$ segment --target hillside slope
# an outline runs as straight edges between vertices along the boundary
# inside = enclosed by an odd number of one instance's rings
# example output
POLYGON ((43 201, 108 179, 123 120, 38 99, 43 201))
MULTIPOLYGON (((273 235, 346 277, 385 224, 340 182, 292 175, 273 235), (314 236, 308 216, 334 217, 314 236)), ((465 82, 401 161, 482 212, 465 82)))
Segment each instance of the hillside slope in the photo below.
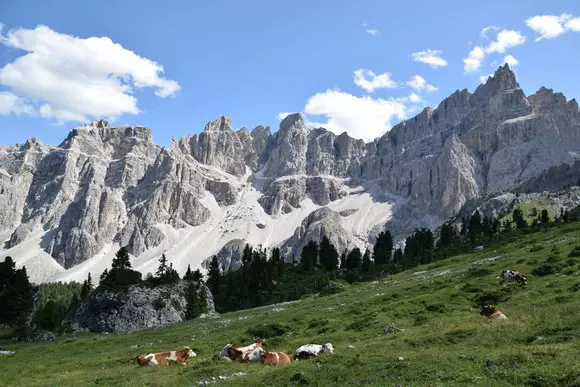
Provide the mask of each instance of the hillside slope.
POLYGON ((578 385, 580 381, 580 364, 578 360, 580 328, 580 258, 569 254, 580 245, 580 221, 527 235, 514 236, 508 244, 489 247, 482 253, 469 253, 421 267, 370 283, 347 286, 344 292, 327 296, 315 295, 296 302, 263 307, 125 335, 86 335, 64 338, 49 344, 20 344, 9 341, 0 342, 1 349, 14 350, 16 355, 0 357, 0 372, 4 385, 75 385, 104 384, 110 386, 192 386, 224 375, 230 379, 217 381, 216 385, 286 386, 305 384, 318 386, 341 385, 516 385, 555 386, 578 385), (336 354, 322 356, 319 363, 313 360, 300 362, 281 368, 266 368, 256 364, 231 364, 214 357, 225 344, 244 345, 261 336, 266 338, 267 348, 292 353, 300 344, 333 342, 336 354), (140 353, 178 348, 185 345, 191 346, 198 355, 184 367, 138 368, 131 360, 140 353), (479 314, 478 304, 486 300, 491 301, 510 318, 506 324, 494 324, 479 314), (506 268, 522 271, 528 275, 529 284, 524 288, 512 283, 501 284, 495 277, 506 268), (393 334, 383 333, 383 326, 394 324, 403 330, 393 334), (246 374, 231 377, 238 371, 246 374))

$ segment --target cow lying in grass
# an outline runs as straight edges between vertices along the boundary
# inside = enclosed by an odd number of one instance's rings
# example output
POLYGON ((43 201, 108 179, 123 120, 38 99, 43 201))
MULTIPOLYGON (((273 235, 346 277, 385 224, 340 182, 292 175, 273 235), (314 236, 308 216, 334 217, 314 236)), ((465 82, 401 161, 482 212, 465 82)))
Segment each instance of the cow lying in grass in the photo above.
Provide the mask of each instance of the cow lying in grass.
POLYGON ((508 270, 503 270, 501 274, 497 277, 497 279, 508 280, 512 280, 516 281, 521 285, 526 285, 527 283, 527 279, 524 275, 524 274, 518 271, 508 270))
POLYGON ((250 361, 260 361, 259 355, 253 354, 254 350, 262 347, 262 341, 258 341, 250 345, 243 347, 239 347, 237 348, 230 344, 227 345, 221 350, 220 355, 224 357, 228 358, 233 361, 244 363, 250 361))
POLYGON ((283 352, 279 352, 261 351, 260 354, 260 360, 263 365, 274 366, 286 364, 291 364, 292 360, 290 358, 287 354, 283 352))
POLYGON ((309 359, 313 357, 316 357, 323 353, 333 353, 334 349, 331 343, 328 343, 323 345, 315 344, 309 344, 303 345, 297 349, 294 356, 294 360, 302 360, 309 359))
POLYGON ((145 355, 140 355, 136 357, 136 362, 141 366, 155 366, 165 364, 173 363, 185 365, 188 359, 196 356, 195 352, 193 352, 191 348, 186 347, 182 350, 178 351, 173 351, 152 353, 145 355))
POLYGON ((484 315, 490 319, 493 320, 507 320, 508 318, 500 311, 491 305, 487 304, 488 305, 483 306, 482 311, 481 309, 480 315, 484 315))

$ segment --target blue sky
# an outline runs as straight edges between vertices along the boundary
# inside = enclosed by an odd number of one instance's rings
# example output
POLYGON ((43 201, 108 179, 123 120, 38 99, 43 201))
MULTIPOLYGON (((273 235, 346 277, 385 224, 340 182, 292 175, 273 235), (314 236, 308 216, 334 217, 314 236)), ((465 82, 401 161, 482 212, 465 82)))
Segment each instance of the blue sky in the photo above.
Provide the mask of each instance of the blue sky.
POLYGON ((475 90, 482 77, 494 72, 507 58, 527 95, 544 85, 564 93, 569 99, 580 97, 580 17, 580 1, 496 1, 476 2, 452 1, 438 2, 416 1, 269 1, 56 1, 0 0, 0 22, 3 26, 0 41, 0 144, 23 143, 30 135, 52 144, 60 143, 71 128, 103 116, 114 118, 114 124, 141 124, 152 128, 155 142, 166 145, 174 137, 201 131, 206 122, 225 114, 231 117, 234 128, 269 125, 276 130, 281 112, 305 112, 310 125, 323 125, 340 134, 344 129, 357 138, 373 139, 402 119, 411 117, 426 105, 434 107, 455 89, 475 90))

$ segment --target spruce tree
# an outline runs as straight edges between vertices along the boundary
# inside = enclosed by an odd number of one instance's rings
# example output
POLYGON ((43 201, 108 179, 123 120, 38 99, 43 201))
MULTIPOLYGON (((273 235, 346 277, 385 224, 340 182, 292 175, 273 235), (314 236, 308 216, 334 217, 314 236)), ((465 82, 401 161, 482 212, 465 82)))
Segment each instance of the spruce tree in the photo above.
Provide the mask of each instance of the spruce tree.
POLYGON ((198 282, 203 280, 203 276, 199 268, 195 270, 192 275, 192 280, 197 281, 199 281, 198 282))
POLYGON ((126 247, 121 247, 117 252, 115 257, 112 262, 112 269, 126 270, 131 269, 131 265, 128 251, 126 247))
POLYGON ((523 213, 521 209, 518 208, 513 211, 512 217, 513 221, 516 225, 517 230, 518 229, 523 229, 527 228, 527 223, 525 219, 524 218, 523 213))
POLYGON ((393 263, 397 265, 402 265, 403 261, 403 252, 401 248, 397 248, 394 253, 393 258, 393 263))
POLYGON ((439 243, 441 247, 448 247, 452 246, 454 237, 453 232, 453 226, 447 223, 444 223, 441 227, 441 231, 439 243))
POLYGON ((14 274, 10 279, 8 283, 3 302, 3 316, 1 316, 5 322, 14 326, 24 329, 27 324, 27 320, 33 308, 33 288, 29 281, 25 266, 20 269, 15 270, 14 274))
POLYGON ((218 297, 220 285, 221 274, 219 266, 219 262, 217 256, 214 256, 210 262, 208 270, 208 275, 207 284, 215 298, 217 299, 218 297))
POLYGON ((375 265, 383 265, 389 263, 391 260, 393 246, 393 242, 391 233, 387 229, 387 231, 379 233, 377 239, 373 248, 373 257, 375 265))
POLYGON ((371 254, 369 250, 367 248, 362 259, 361 271, 364 272, 368 272, 372 269, 373 263, 371 259, 371 254))
POLYGON ((162 254, 161 258, 159 260, 159 265, 157 270, 155 276, 162 281, 164 280, 168 270, 167 261, 165 254, 162 254))
POLYGON ((302 250, 300 258, 300 265, 303 271, 308 272, 313 270, 316 264, 318 256, 318 247, 316 242, 310 241, 302 250))
POLYGON ((184 275, 183 279, 189 281, 193 280, 193 273, 189 264, 188 265, 185 275, 184 273, 184 275))
POLYGON ((10 280, 13 276, 15 272, 15 263, 11 257, 7 256, 4 260, 5 261, 0 263, 0 292, 5 290, 10 280))
POLYGON ((336 271, 339 262, 339 256, 337 251, 333 244, 331 244, 329 238, 325 235, 322 240, 320 245, 319 252, 319 256, 320 264, 324 270, 329 271, 336 271))
POLYGON ((205 287, 202 283, 199 288, 199 293, 198 291, 199 296, 200 312, 202 313, 206 313, 208 309, 207 304, 207 291, 205 287))
POLYGON ((108 269, 105 269, 101 275, 99 281, 100 284, 104 282, 103 281, 107 278, 108 274, 108 269))
POLYGON ((545 225, 549 224, 550 222, 550 220, 548 212, 546 209, 543 209, 541 212, 541 223, 545 225))
POLYGON ((351 270, 357 269, 361 266, 362 260, 362 255, 360 250, 357 246, 349 253, 346 259, 346 263, 345 268, 351 270))
POLYGON ((201 314, 200 301, 198 294, 198 285, 191 281, 186 289, 186 319, 190 320, 197 317, 201 314))

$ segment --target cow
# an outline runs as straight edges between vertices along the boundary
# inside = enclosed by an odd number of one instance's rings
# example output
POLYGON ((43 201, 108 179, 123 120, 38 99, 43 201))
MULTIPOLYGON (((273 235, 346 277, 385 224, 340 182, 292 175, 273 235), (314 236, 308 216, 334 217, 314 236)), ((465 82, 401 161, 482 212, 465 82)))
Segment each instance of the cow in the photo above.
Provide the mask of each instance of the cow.
POLYGON ((184 349, 177 351, 160 352, 152 353, 145 355, 138 355, 135 359, 139 366, 155 366, 165 364, 173 363, 185 365, 187 360, 193 357, 196 357, 196 353, 192 349, 188 347, 184 347, 184 349))
POLYGON ((517 281, 520 285, 527 285, 527 279, 524 274, 518 271, 508 270, 503 270, 501 274, 497 277, 496 276, 497 279, 508 280, 513 280, 517 281))
POLYGON ((490 319, 493 320, 506 320, 508 319, 502 312, 498 310, 493 306, 489 304, 485 304, 487 305, 484 305, 480 313, 480 315, 484 315, 490 319))
POLYGON ((295 351, 294 360, 303 360, 312 358, 318 356, 323 353, 334 353, 334 349, 331 343, 328 343, 323 345, 315 344, 307 344, 300 347, 295 351))
POLYGON ((263 365, 274 366, 287 364, 291 364, 292 360, 290 358, 287 354, 283 352, 279 352, 261 351, 260 354, 260 360, 263 365))
POLYGON ((259 340, 254 343, 250 345, 243 347, 236 348, 231 344, 226 345, 220 352, 220 355, 234 361, 245 363, 249 361, 254 361, 256 362, 260 360, 259 355, 252 355, 253 351, 257 349, 262 347, 263 342, 259 340))

